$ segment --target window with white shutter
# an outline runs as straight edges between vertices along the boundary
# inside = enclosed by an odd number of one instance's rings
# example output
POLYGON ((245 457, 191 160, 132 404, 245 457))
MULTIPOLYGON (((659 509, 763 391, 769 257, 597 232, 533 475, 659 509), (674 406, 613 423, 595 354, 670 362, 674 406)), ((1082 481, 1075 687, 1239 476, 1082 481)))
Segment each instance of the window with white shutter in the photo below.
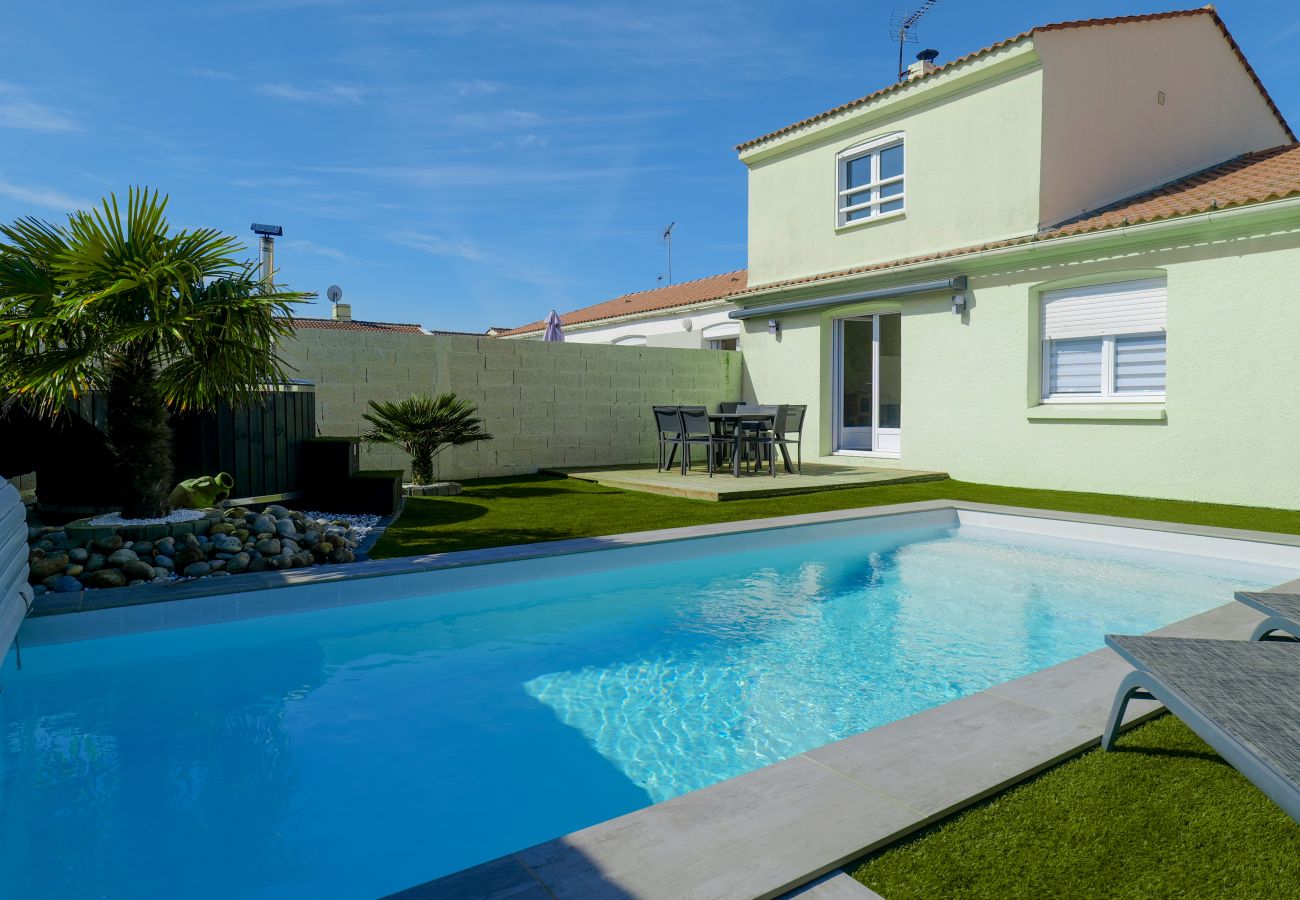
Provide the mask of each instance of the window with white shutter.
POLYGON ((1124 401, 1163 400, 1165 396, 1167 292, 1165 279, 1148 279, 1046 292, 1041 295, 1043 400, 1050 402, 1124 401))

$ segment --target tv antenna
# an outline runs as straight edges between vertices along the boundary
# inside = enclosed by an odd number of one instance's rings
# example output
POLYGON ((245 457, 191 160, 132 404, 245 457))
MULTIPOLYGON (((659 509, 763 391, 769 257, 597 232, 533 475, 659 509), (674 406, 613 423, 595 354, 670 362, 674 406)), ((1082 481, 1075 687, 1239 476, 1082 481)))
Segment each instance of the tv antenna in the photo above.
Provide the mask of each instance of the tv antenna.
POLYGON ((919 6, 910 11, 895 11, 891 19, 891 38, 898 41, 898 57, 899 81, 907 78, 907 72, 903 65, 904 45, 910 43, 918 43, 918 37, 912 33, 918 23, 934 6, 939 0, 924 0, 919 6))
POLYGON ((338 304, 341 300, 343 296, 342 289, 337 285, 331 285, 327 290, 326 295, 328 300, 333 304, 338 304))
POLYGON ((667 246, 667 281, 670 286, 673 283, 672 278, 672 232, 675 225, 675 220, 663 231, 662 237, 665 241, 667 246))

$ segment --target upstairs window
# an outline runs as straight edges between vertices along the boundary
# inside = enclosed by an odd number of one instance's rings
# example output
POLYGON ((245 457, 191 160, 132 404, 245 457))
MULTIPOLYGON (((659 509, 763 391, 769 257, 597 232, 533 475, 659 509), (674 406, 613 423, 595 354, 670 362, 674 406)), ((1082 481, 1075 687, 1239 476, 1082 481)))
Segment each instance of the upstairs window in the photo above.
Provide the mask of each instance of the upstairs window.
POLYGON ((838 157, 837 225, 842 226, 892 213, 902 212, 904 208, 904 144, 902 135, 891 136, 843 151, 838 157))
POLYGON ((1051 402, 1128 402, 1164 400, 1166 387, 1166 332, 1167 293, 1165 279, 1150 279, 1045 292, 1042 296, 1043 350, 1043 400, 1051 402))

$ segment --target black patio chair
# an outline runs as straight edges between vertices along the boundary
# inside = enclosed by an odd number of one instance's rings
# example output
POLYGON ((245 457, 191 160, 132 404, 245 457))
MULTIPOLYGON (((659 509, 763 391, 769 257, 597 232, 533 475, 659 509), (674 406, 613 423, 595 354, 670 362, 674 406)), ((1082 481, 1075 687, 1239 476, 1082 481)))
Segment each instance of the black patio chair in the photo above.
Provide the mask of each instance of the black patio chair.
POLYGON ((682 438, 679 408, 675 406, 654 406, 653 410, 658 436, 658 460, 657 471, 664 471, 671 463, 671 457, 672 451, 681 446, 682 438))
POLYGON ((785 405, 783 414, 778 417, 775 426, 773 444, 786 449, 791 443, 797 447, 797 471, 801 474, 801 432, 807 408, 807 405, 785 405))
POLYGON ((715 435, 707 411, 702 407, 681 407, 678 412, 680 424, 680 445, 682 450, 681 467, 681 475, 687 475, 691 460, 690 450, 694 446, 702 446, 706 448, 706 459, 708 475, 712 478, 715 462, 715 448, 721 444, 715 435))
POLYGON ((752 470, 756 470, 757 464, 767 457, 771 476, 776 477, 775 454, 775 434, 773 427, 781 422, 784 416, 784 407, 778 405, 741 404, 736 411, 741 414, 752 412, 774 416, 772 420, 741 421, 738 427, 742 429, 741 439, 743 448, 747 455, 750 448, 754 450, 752 470))

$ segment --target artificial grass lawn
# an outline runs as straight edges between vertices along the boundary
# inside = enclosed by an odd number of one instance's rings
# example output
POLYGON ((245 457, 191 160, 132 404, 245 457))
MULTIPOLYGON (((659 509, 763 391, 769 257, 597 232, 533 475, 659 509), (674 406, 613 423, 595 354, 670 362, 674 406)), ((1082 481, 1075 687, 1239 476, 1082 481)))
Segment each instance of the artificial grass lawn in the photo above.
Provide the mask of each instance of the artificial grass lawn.
POLYGON ((469 481, 459 497, 408 498, 404 512, 369 553, 374 559, 573 538, 934 499, 947 499, 1277 532, 1300 534, 1300 511, 1222 505, 994 486, 947 480, 906 484, 871 486, 798 495, 714 502, 623 490, 558 476, 539 475, 469 481))
POLYGON ((957 898, 1012 900, 1016 898, 1300 898, 1300 827, 1173 716, 1166 715, 1128 733, 1119 740, 1120 752, 1090 751, 849 868, 856 878, 890 900, 957 898))

